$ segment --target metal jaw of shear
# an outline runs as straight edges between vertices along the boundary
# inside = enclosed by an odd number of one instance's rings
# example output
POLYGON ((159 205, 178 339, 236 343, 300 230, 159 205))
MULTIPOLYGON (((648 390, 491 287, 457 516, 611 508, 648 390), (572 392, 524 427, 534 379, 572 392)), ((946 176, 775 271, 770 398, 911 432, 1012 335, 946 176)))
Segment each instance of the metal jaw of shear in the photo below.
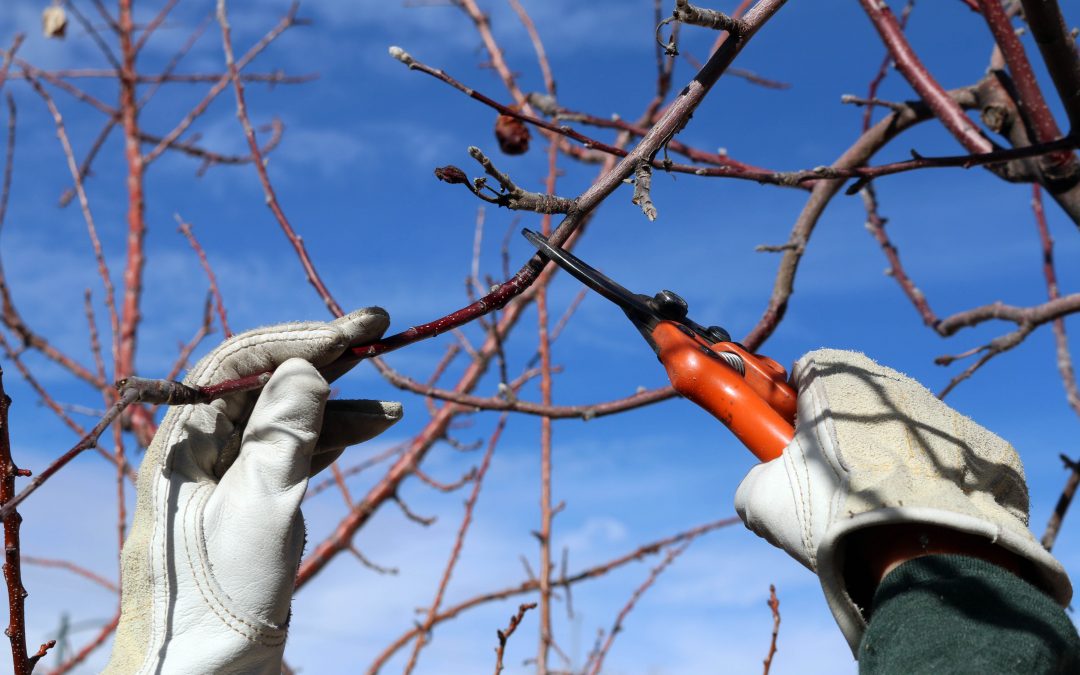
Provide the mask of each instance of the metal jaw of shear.
POLYGON ((674 292, 664 290, 651 297, 631 292, 562 248, 551 244, 541 234, 525 229, 521 232, 544 256, 557 264, 584 284, 620 307, 650 345, 665 368, 674 389, 724 423, 747 448, 763 462, 778 458, 795 434, 793 428, 796 409, 796 394, 787 382, 787 373, 781 365, 768 357, 752 354, 731 339, 727 331, 717 326, 704 327, 688 317, 688 304, 674 292))

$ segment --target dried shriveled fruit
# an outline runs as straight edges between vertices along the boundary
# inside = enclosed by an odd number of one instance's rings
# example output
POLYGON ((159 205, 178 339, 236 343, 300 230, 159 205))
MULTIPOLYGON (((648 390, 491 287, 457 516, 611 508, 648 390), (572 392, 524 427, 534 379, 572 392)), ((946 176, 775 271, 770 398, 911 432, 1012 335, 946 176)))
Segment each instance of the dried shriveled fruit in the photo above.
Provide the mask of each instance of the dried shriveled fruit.
POLYGON ((527 127, 517 118, 507 115, 499 115, 495 124, 495 134, 501 150, 507 155, 518 155, 523 154, 529 150, 530 133, 527 127))

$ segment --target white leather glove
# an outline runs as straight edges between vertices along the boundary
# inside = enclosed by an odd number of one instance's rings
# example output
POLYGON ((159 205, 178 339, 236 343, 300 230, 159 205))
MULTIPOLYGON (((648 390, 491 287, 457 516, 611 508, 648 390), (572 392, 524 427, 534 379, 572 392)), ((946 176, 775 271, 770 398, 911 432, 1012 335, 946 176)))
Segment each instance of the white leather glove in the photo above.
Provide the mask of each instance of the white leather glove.
POLYGON ((855 655, 867 623, 851 597, 844 576, 845 544, 850 534, 872 526, 911 523, 943 527, 981 537, 1028 561, 1038 582, 1060 605, 1067 606, 1073 591, 1062 566, 1040 546, 1028 528, 1028 495, 1021 461, 1010 444, 948 406, 915 381, 856 352, 821 350, 806 354, 793 368, 793 381, 798 391, 796 435, 781 457, 753 468, 736 491, 736 509, 748 527, 818 574, 828 602, 855 655))
POLYGON ((265 673, 280 674, 294 579, 304 545, 304 526, 299 507, 310 476, 328 465, 348 446, 372 438, 401 418, 401 404, 372 401, 326 401, 330 388, 315 367, 329 364, 349 346, 375 340, 385 332, 390 319, 381 308, 368 308, 329 323, 295 323, 263 328, 233 337, 200 361, 185 378, 186 384, 202 386, 276 368, 276 372, 261 391, 236 394, 205 405, 179 406, 169 409, 140 467, 133 525, 123 550, 121 616, 107 673, 126 674, 265 673))

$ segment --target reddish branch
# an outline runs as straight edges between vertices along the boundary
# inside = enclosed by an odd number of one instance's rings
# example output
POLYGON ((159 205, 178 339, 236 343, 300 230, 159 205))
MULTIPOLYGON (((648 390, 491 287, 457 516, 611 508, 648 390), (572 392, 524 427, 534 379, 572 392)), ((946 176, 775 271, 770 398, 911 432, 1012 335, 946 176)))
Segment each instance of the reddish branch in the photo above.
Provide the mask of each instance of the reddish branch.
POLYGON ((616 636, 622 631, 624 622, 637 603, 644 594, 655 582, 661 573, 679 556, 683 553, 693 540, 689 539, 682 543, 669 548, 666 556, 650 573, 644 582, 636 588, 631 597, 617 615, 615 622, 604 643, 592 658, 592 667, 588 670, 589 675, 598 675, 602 668, 603 662, 613 643, 616 636))
MULTIPOLYGON (((982 13, 1007 65, 1016 94, 1016 100, 1022 116, 1033 134, 1036 143, 1045 143, 1058 139, 1062 135, 1045 100, 1023 46, 1014 28, 1011 19, 1000 0, 978 0, 982 13)), ((1078 169, 1074 153, 1070 151, 1044 156, 1046 170, 1051 178, 1073 177, 1078 169)))
MULTIPOLYGON (((196 83, 218 82, 224 78, 228 82, 229 75, 217 73, 174 73, 168 71, 156 74, 136 73, 135 80, 137 84, 196 83)), ((288 75, 281 71, 260 73, 242 73, 239 78, 244 82, 255 82, 273 85, 282 84, 300 84, 310 82, 318 78, 317 74, 288 75)), ((117 79, 121 71, 106 69, 61 69, 49 71, 50 75, 57 78, 74 79, 117 79)), ((11 79, 22 79, 23 75, 14 72, 11 79)), ((145 102, 145 94, 140 100, 140 104, 145 102)))
MULTIPOLYGON (((537 655, 537 668, 540 673, 548 672, 549 650, 553 643, 551 601, 552 597, 550 581, 552 573, 551 540, 552 536, 552 523, 555 512, 552 501, 552 419, 546 416, 541 418, 540 439, 540 500, 541 514, 539 530, 535 533, 539 543, 539 592, 540 596, 539 639, 537 655)), ((541 375, 540 388, 542 405, 552 406, 552 369, 547 287, 537 288, 536 301, 538 317, 538 349, 541 375)), ((558 172, 558 143, 551 141, 548 150, 548 169, 545 190, 548 194, 554 194, 558 172)), ((542 220, 542 231, 545 236, 551 236, 551 215, 546 213, 542 220)))
MULTIPOLYGON (((442 70, 428 66, 400 48, 391 47, 390 54, 413 70, 424 72, 503 114, 526 122, 546 131, 580 142, 585 148, 618 157, 625 157, 628 153, 623 149, 583 134, 566 125, 548 121, 510 106, 506 106, 463 84, 442 70)), ((686 156, 694 161, 721 166, 711 173, 702 173, 705 169, 699 166, 679 164, 653 157, 648 160, 653 167, 671 172, 704 175, 721 175, 768 183, 786 184, 773 177, 776 172, 758 168, 730 158, 726 154, 708 152, 693 148, 677 140, 671 140, 666 146, 672 151, 686 156)), ((612 120, 561 109, 555 108, 550 111, 558 119, 574 120, 602 128, 610 128, 629 132, 636 136, 644 136, 650 132, 647 127, 619 120, 612 120)))
MULTIPOLYGON (((507 415, 503 414, 500 418, 489 440, 487 449, 473 480, 473 488, 465 503, 465 511, 448 561, 445 567, 433 601, 420 628, 418 636, 409 659, 404 669, 405 674, 411 673, 415 667, 420 652, 428 641, 450 579, 460 555, 466 535, 471 524, 475 506, 495 449, 500 439, 507 420, 507 415)), ((384 664, 378 663, 374 667, 379 668, 384 664)))
POLYGON ((16 478, 28 476, 30 472, 17 468, 11 454, 8 412, 11 400, 4 391, 0 370, 0 510, 7 510, 9 517, 4 519, 4 555, 3 572, 8 594, 8 625, 5 632, 10 642, 14 675, 31 675, 37 661, 56 643, 52 641, 42 645, 36 654, 32 656, 27 653, 25 627, 25 599, 28 595, 22 583, 20 560, 20 528, 22 517, 13 509, 17 502, 15 483, 16 478))
POLYGON ((179 352, 172 366, 166 379, 172 380, 176 378, 182 370, 186 368, 193 352, 207 335, 212 331, 213 312, 215 305, 212 292, 208 292, 204 305, 202 320, 196 332, 188 342, 181 344, 179 352))
POLYGON ((29 485, 20 492, 4 500, 0 510, 0 519, 6 523, 9 517, 15 512, 15 508, 34 492, 53 475, 69 462, 84 451, 97 446, 97 442, 103 432, 126 408, 137 400, 137 389, 127 389, 121 395, 115 404, 111 407, 97 424, 70 449, 55 460, 31 480, 29 485))
POLYGON ((555 83, 543 43, 537 31, 534 23, 519 0, 507 0, 518 16, 529 36, 537 56, 537 62, 541 71, 547 94, 555 97, 556 89, 555 83))
MULTIPOLYGON (((872 121, 873 108, 877 103, 876 99, 878 88, 888 74, 892 59, 891 55, 887 53, 879 67, 877 72, 868 85, 866 98, 867 102, 864 112, 862 128, 863 134, 871 127, 872 121)), ((904 32, 914 6, 914 0, 907 0, 897 24, 900 30, 904 32)))
MULTIPOLYGON (((658 553, 669 547, 691 540, 712 531, 741 522, 739 518, 735 517, 716 521, 690 529, 672 536, 646 544, 624 555, 581 571, 571 575, 563 575, 551 581, 554 588, 569 588, 577 583, 601 577, 620 567, 658 553)), ((467 610, 492 602, 538 591, 539 581, 533 577, 517 585, 478 595, 461 602, 442 611, 435 617, 434 625, 455 618, 467 610)), ((419 627, 414 627, 399 637, 389 645, 376 658, 374 664, 385 664, 395 653, 414 639, 420 631, 419 627)), ((366 671, 371 675, 378 672, 379 668, 372 666, 366 671)))
MULTIPOLYGON (((395 445, 351 467, 341 470, 341 479, 357 474, 390 458, 401 453, 404 448, 402 445, 395 445)), ((305 500, 309 499, 331 487, 337 486, 337 476, 327 479, 317 484, 309 486, 304 498, 305 500)))
POLYGON ((131 0, 118 0, 118 21, 122 63, 119 106, 127 166, 128 211, 127 259, 123 276, 124 288, 114 375, 118 379, 129 377, 135 373, 136 336, 141 318, 141 304, 145 255, 145 222, 144 161, 141 151, 135 76, 136 50, 133 41, 134 26, 131 0))
MULTIPOLYGON (((236 114, 242 126, 266 199, 267 205, 292 245, 304 269, 308 279, 333 315, 337 317, 343 316, 343 312, 326 287, 311 261, 301 237, 295 232, 281 208, 269 178, 265 163, 247 112, 243 85, 239 77, 239 67, 234 58, 231 40, 231 32, 227 17, 225 0, 217 0, 217 16, 222 32, 222 39, 226 62, 236 99, 236 114)), ((294 13, 295 6, 289 15, 294 13)))
POLYGON ((1049 521, 1041 542, 1044 548, 1048 551, 1052 550, 1060 530, 1061 525, 1075 495, 1077 488, 1080 484, 1080 464, 1061 454, 1060 458, 1070 473, 1065 485, 1049 521))
POLYGON ((500 675, 503 669, 503 660, 505 648, 509 638, 520 624, 526 612, 537 607, 536 603, 520 604, 517 613, 511 617, 509 624, 505 630, 496 630, 499 644, 496 650, 496 662, 494 675, 500 675))
MULTIPOLYGON (((576 206, 552 233, 549 241, 558 246, 563 245, 579 226, 580 222, 629 177, 642 160, 651 161, 663 145, 680 130, 731 62, 762 25, 785 4, 784 0, 761 0, 742 21, 744 29, 736 39, 725 42, 671 104, 661 118, 632 151, 611 170, 602 175, 586 192, 576 198, 576 206)), ((537 278, 544 264, 538 254, 528 261, 514 276, 474 303, 448 315, 381 340, 373 345, 352 350, 355 358, 373 357, 466 324, 478 317, 504 307, 511 299, 524 292, 537 278)))
POLYGON ((1070 132, 1080 132, 1080 66, 1075 39, 1066 24, 1057 0, 1021 0, 1026 20, 1064 106, 1070 122, 1070 132))
POLYGON ((114 593, 119 594, 119 588, 117 585, 94 572, 69 561, 36 557, 23 555, 21 558, 22 563, 43 567, 61 569, 65 570, 89 580, 94 583, 114 593))
POLYGON ((777 650, 777 641, 779 628, 781 619, 779 611, 779 601, 776 594, 774 585, 770 584, 770 596, 767 604, 771 611, 773 621, 773 625, 769 649, 763 663, 763 671, 764 675, 768 675, 772 664, 773 658, 777 650))
POLYGON ((876 193, 872 185, 868 185, 861 192, 867 215, 866 227, 881 247, 889 264, 885 274, 895 279, 921 316, 927 326, 932 327, 937 324, 938 318, 929 305, 923 293, 907 274, 901 262, 898 250, 885 231, 886 219, 879 215, 876 193))
MULTIPOLYGON (((1052 301, 1061 298, 1054 260, 1053 243, 1043 206, 1039 186, 1033 186, 1032 207, 1041 244, 1044 276, 1047 286, 1048 298, 1052 301)), ((1065 327, 1064 318, 1059 317, 1052 321, 1052 327, 1055 338, 1057 357, 1057 364, 1065 391, 1068 403, 1075 413, 1080 417, 1080 396, 1065 327)))
MULTIPOLYGON (((145 164, 149 164, 162 154, 190 128, 197 118, 201 116, 215 99, 229 84, 233 79, 232 74, 233 69, 228 73, 222 75, 211 88, 203 99, 187 113, 174 129, 164 136, 160 142, 145 157, 145 164)), ((299 6, 295 1, 284 17, 238 60, 235 65, 236 72, 242 70, 270 44, 290 28, 304 23, 295 17, 299 6)))
POLYGON ((486 14, 482 12, 474 0, 450 0, 452 4, 461 8, 473 22, 489 56, 491 65, 501 78, 505 87, 511 94, 517 105, 523 105, 527 110, 529 105, 525 96, 518 87, 513 73, 507 64, 490 28, 490 23, 486 14))
MULTIPOLYGON (((44 405, 48 408, 67 426, 80 437, 86 435, 86 430, 72 419, 62 405, 53 398, 25 364, 18 353, 11 346, 0 333, 0 347, 15 366, 26 381, 38 395, 44 405)), ((98 453, 111 463, 115 463, 115 457, 105 449, 98 447, 98 453)), ((128 466, 127 471, 128 478, 134 483, 136 473, 128 466)))
POLYGON ((227 322, 225 307, 216 277, 204 251, 195 236, 190 225, 183 221, 178 214, 176 218, 180 232, 185 236, 195 252, 204 271, 208 278, 211 296, 213 296, 224 337, 229 338, 233 334, 227 322))
MULTIPOLYGON (((26 346, 33 348, 77 377, 97 388, 108 386, 103 378, 97 377, 87 368, 56 348, 46 339, 31 329, 18 311, 13 301, 2 267, 0 267, 0 309, 4 323, 22 342, 26 346)), ((14 100, 8 96, 8 122, 7 145, 5 157, 3 187, 0 193, 0 227, 2 227, 10 193, 10 189, 15 143, 16 118, 14 100)), ((63 127, 61 119, 58 128, 62 143, 69 147, 66 143, 66 134, 61 131, 63 127)), ((54 112, 54 119, 60 119, 54 105, 50 105, 50 111, 54 112)), ((93 232, 92 217, 87 223, 93 232)))
POLYGON ((941 122, 969 152, 983 154, 993 150, 993 146, 982 134, 977 127, 956 103, 930 74, 909 45, 895 16, 884 2, 877 0, 859 0, 861 4, 892 56, 897 68, 941 122))
POLYGON ((92 653, 104 645, 117 628, 120 616, 118 612, 112 620, 105 624, 94 638, 80 649, 76 654, 53 670, 49 671, 48 675, 61 675, 69 672, 77 666, 84 662, 92 653))
MULTIPOLYGON (((798 217, 785 244, 780 248, 782 254, 773 289, 766 308, 758 322, 742 342, 752 350, 757 349, 771 335, 785 314, 793 290, 797 270, 810 238, 824 210, 841 189, 843 182, 839 180, 822 180, 815 184, 805 205, 798 217)), ((860 136, 832 165, 831 169, 847 169, 863 165, 877 152, 899 134, 916 124, 931 118, 932 114, 927 106, 906 104, 903 109, 891 113, 860 136)), ((961 106, 969 107, 975 104, 975 98, 970 88, 950 92, 961 106)))

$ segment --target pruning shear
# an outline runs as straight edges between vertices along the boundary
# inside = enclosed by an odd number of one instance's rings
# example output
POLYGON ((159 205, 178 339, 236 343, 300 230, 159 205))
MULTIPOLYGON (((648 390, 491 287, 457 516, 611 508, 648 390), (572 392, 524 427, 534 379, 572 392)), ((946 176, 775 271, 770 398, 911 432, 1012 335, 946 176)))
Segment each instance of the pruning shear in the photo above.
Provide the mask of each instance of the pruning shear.
POLYGON ((665 368, 674 389, 723 422, 760 461, 769 461, 780 456, 793 437, 796 408, 796 393, 788 383, 786 370, 771 358, 750 353, 740 344, 731 340, 729 333, 719 326, 705 327, 688 318, 688 304, 673 291, 664 290, 651 297, 631 292, 565 250, 550 243, 538 233, 523 228, 522 234, 547 258, 560 266, 584 284, 620 307, 650 345, 665 368))

